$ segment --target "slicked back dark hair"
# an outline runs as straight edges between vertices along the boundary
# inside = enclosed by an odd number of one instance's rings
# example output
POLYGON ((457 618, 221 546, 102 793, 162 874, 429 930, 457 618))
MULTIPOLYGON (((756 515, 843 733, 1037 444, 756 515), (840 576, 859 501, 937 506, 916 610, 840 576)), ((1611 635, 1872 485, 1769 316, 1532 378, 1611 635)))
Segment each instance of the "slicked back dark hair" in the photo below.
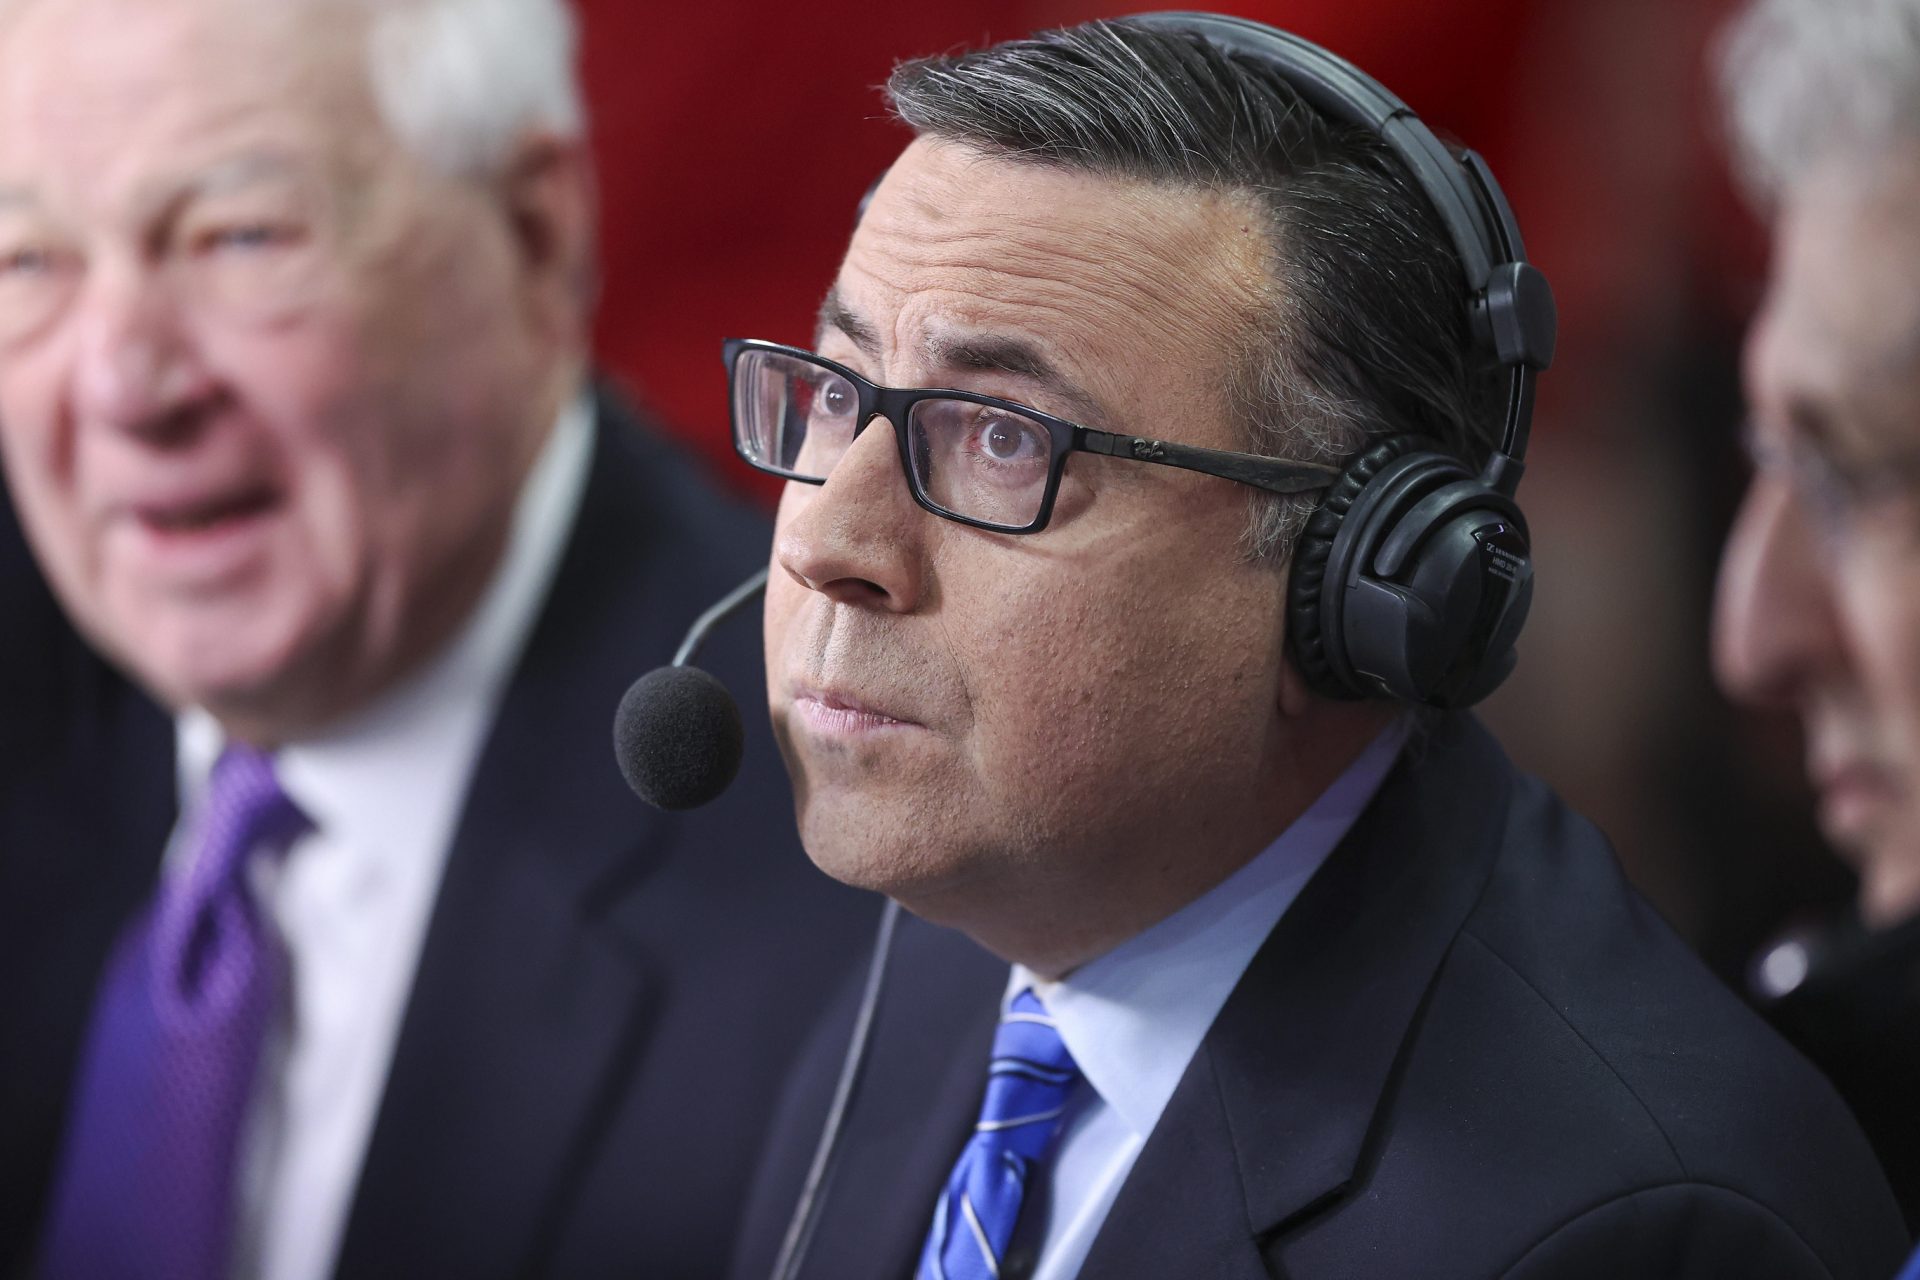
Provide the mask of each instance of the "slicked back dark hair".
MULTIPOLYGON (((1269 65, 1220 50, 1196 35, 1120 19, 1093 22, 967 53, 918 59, 897 66, 886 88, 891 108, 915 133, 1035 164, 1164 186, 1248 195, 1269 213, 1273 278, 1253 285, 1271 304, 1250 322, 1231 374, 1231 399, 1252 450, 1278 456, 1338 462, 1384 435, 1416 431, 1478 465, 1498 439, 1497 380, 1472 354, 1464 276, 1443 226, 1399 162, 1371 132, 1331 121, 1301 99, 1269 65)), ((1284 560, 1313 505, 1313 498, 1256 494, 1247 548, 1254 554, 1284 560)))

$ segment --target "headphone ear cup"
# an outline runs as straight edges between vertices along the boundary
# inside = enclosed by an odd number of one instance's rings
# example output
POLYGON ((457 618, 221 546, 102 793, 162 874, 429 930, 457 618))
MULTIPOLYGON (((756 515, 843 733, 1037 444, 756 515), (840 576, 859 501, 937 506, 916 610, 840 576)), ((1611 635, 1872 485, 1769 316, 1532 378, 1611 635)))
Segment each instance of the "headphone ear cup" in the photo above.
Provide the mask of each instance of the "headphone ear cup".
POLYGON ((1356 701, 1369 695, 1337 672, 1328 652, 1330 645, 1345 645, 1337 622, 1331 620, 1324 606, 1325 580, 1336 539, 1356 503, 1376 475, 1403 456, 1423 449, 1428 443, 1415 435, 1390 436, 1355 457, 1327 490, 1296 543, 1290 564, 1288 587, 1288 643, 1295 662, 1311 689, 1325 697, 1356 701))
POLYGON ((1376 697, 1445 708, 1469 706, 1496 688, 1514 666, 1513 646, 1532 600, 1532 567, 1525 523, 1512 499, 1493 489, 1458 460, 1417 435, 1385 439, 1354 460, 1326 495, 1300 540, 1289 586, 1290 641, 1297 664, 1315 692, 1346 700, 1376 697))
POLYGON ((1509 588, 1503 592, 1483 574, 1481 583, 1483 594, 1475 627, 1485 638, 1476 635, 1472 643, 1477 647, 1476 667, 1469 673, 1464 670, 1447 706, 1470 706, 1492 693, 1517 665, 1516 643, 1531 606, 1534 585, 1530 550, 1523 535, 1520 541, 1520 560, 1509 588))
POLYGON ((1395 504, 1379 525, 1359 531, 1368 541, 1357 549, 1343 577, 1348 587, 1340 620, 1350 669, 1371 679, 1375 688, 1398 700, 1444 708, 1469 706, 1495 689, 1515 665, 1513 646, 1532 600, 1532 571, 1524 524, 1511 501, 1437 458, 1426 476, 1414 475, 1401 487, 1403 496, 1424 495, 1395 504))

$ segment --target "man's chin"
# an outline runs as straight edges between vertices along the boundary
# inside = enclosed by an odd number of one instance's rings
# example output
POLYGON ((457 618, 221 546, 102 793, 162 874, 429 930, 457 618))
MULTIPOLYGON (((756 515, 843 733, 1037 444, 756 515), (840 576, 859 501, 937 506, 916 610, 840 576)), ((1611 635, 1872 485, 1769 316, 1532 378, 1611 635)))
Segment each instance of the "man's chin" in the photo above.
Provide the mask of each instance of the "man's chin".
POLYGON ((1868 841, 1845 851, 1860 873, 1859 908, 1862 919, 1869 927, 1876 929, 1888 928, 1920 915, 1920 820, 1897 831, 1879 831, 1868 841))
POLYGON ((941 897, 955 884, 968 878, 949 851, 933 844, 938 832, 873 821, 871 813, 838 820, 803 814, 800 823, 802 843, 811 861, 825 874, 849 886, 883 894, 911 908, 918 902, 941 897))
POLYGON ((822 873, 850 887, 876 892, 892 897, 910 880, 901 876, 901 869, 884 854, 860 847, 851 847, 844 840, 807 834, 803 826, 802 843, 810 859, 822 873))
POLYGON ((303 674, 312 664, 312 646, 301 644, 290 630, 261 628, 218 630, 187 628, 119 648, 128 657, 122 664, 136 681, 175 712, 193 706, 207 711, 232 734, 253 740, 281 736, 309 713, 298 709, 314 698, 300 691, 316 682, 303 674))

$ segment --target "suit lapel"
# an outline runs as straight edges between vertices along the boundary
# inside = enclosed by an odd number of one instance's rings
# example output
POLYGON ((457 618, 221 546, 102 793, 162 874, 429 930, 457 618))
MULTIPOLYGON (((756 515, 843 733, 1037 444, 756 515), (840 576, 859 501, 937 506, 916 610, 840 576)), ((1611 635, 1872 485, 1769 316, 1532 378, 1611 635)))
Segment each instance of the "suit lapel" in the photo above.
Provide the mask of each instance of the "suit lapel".
POLYGON ((978 1112, 1008 967, 959 936, 903 917, 865 1068, 839 1143, 840 1161, 827 1188, 820 1219, 802 1274, 804 1280, 842 1280, 846 1277, 908 1277, 913 1272, 938 1196, 978 1112))
POLYGON ((1270 1280, 1256 1248, 1255 1233, 1247 1219, 1241 1175, 1213 1056, 1203 1043, 1106 1218, 1080 1274, 1087 1277, 1137 1277, 1148 1280, 1172 1276, 1205 1276, 1212 1280, 1270 1280))
POLYGON ((1265 1276, 1256 1245, 1336 1202, 1361 1164, 1369 1133, 1437 970, 1491 873, 1512 775, 1498 746, 1473 721, 1458 717, 1442 723, 1431 741, 1412 743, 1364 815, 1264 943, 1223 1008, 1142 1152, 1088 1258, 1083 1275, 1113 1277, 1189 1274, 1265 1276), (1194 1268, 1197 1256, 1220 1269, 1194 1268))
POLYGON ((645 606, 680 594, 649 589, 659 553, 643 504, 634 503, 633 459, 603 409, 590 479, 554 586, 484 747, 449 857, 342 1248, 339 1274, 458 1274, 532 1269, 544 1253, 645 1040, 647 969, 621 934, 613 907, 657 867, 681 820, 641 806, 620 781, 611 756, 583 769, 576 744, 606 742, 613 707, 637 668, 674 650, 679 613, 645 606))

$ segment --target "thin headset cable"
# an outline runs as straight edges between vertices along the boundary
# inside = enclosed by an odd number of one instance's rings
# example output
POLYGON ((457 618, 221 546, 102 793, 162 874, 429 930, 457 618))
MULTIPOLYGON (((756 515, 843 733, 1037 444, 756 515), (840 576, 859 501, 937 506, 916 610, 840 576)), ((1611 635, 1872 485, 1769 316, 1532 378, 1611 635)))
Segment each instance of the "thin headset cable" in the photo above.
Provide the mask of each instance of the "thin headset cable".
POLYGON ((797 1280, 824 1203, 823 1194, 838 1153, 840 1134, 864 1064, 870 1035, 882 989, 895 927, 900 909, 898 903, 888 899, 882 912, 858 1010, 829 1111, 774 1269, 773 1280, 797 1280))

